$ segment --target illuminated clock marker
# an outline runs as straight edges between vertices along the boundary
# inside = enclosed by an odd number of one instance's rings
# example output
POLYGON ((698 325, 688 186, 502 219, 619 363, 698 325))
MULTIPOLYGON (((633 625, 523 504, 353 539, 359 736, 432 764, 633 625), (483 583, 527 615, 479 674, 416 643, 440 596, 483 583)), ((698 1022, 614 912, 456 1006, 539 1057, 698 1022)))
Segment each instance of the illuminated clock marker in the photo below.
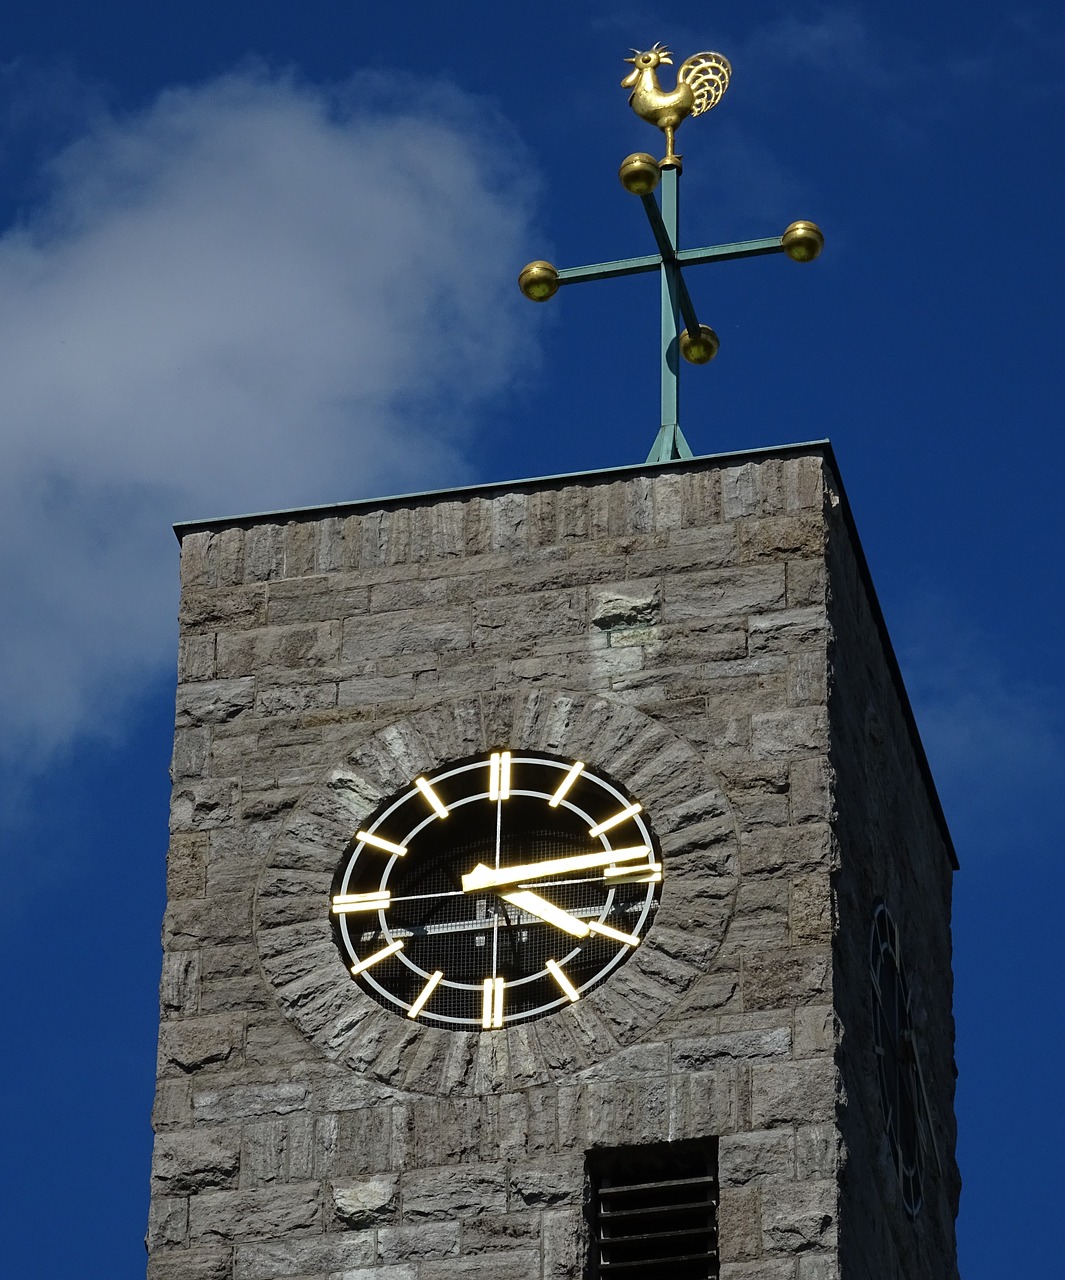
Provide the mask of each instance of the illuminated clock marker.
POLYGON ((356 833, 356 839, 375 848, 404 857, 407 851, 406 847, 390 841, 382 837, 361 830, 356 833))
POLYGON ((335 895, 332 900, 332 913, 337 914, 343 914, 360 911, 366 911, 387 908, 390 904, 390 890, 381 890, 375 892, 363 894, 349 894, 335 895))
POLYGON ((511 754, 508 750, 500 753, 491 753, 490 761, 489 801, 507 800, 510 796, 510 774, 511 754))
POLYGON ((616 814, 602 822, 590 828, 589 835, 594 838, 599 836, 641 811, 642 806, 638 802, 628 806, 616 814))
POLYGON ((404 945, 403 941, 397 940, 379 951, 357 962, 351 966, 351 973, 355 976, 374 965, 379 963, 402 949, 404 945))
POLYGON ((414 780, 417 787, 440 818, 445 818, 449 815, 449 811, 429 783, 423 776, 414 780))
POLYGON ((443 978, 443 972, 438 970, 433 973, 417 998, 410 1007, 406 1015, 410 1020, 417 1017, 437 986, 443 978))
POLYGON ((483 983, 482 1018, 482 1029, 500 1029, 503 1024, 503 1000, 505 983, 502 977, 486 978, 483 983))
POLYGON ((547 959, 546 967, 561 989, 571 1002, 576 1002, 579 998, 579 993, 562 969, 553 959, 547 959))
POLYGON ((629 867, 609 867, 604 872, 604 880, 611 884, 624 883, 660 883, 662 879, 662 864, 657 862, 629 867))
POLYGON ((634 947, 639 945, 640 939, 638 935, 624 933, 600 922, 589 922, 588 927, 590 932, 604 936, 623 944, 634 947))
POLYGON ((568 772, 549 802, 549 807, 557 807, 584 769, 584 762, 577 761, 568 772))

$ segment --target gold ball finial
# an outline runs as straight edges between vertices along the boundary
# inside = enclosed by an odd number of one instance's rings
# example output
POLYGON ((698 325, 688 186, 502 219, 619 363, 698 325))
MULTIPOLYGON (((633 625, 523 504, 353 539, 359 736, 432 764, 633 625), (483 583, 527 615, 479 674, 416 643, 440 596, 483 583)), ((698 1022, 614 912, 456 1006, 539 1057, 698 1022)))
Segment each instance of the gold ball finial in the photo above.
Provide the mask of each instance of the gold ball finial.
POLYGON ((525 297, 535 302, 542 302, 552 298, 559 288, 558 270, 550 263, 543 260, 537 260, 527 264, 518 276, 519 288, 525 297))
POLYGON ((811 262, 818 257, 824 245, 824 236, 819 227, 813 222, 800 220, 790 224, 783 234, 781 242, 786 253, 792 260, 799 262, 811 262))
POLYGON ((708 363, 718 354, 720 343, 718 337, 712 328, 700 323, 698 333, 693 335, 685 328, 679 339, 680 350, 684 359, 693 364, 700 365, 708 363))
POLYGON ((660 180, 661 172, 658 162, 649 153, 633 153, 626 157, 619 169, 619 178, 623 187, 632 194, 640 196, 649 195, 657 186, 660 180))

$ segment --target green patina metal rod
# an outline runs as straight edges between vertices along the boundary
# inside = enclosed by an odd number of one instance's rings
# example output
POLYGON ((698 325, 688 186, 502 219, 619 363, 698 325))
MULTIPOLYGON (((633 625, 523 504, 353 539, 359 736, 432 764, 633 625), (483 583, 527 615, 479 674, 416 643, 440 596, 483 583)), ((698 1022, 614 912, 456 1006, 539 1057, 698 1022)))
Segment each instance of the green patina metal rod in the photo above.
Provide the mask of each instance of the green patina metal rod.
MULTIPOLYGON (((724 261, 765 255, 786 251, 781 237, 770 237, 755 240, 677 251, 676 257, 681 266, 699 265, 713 261, 724 261)), ((590 280, 616 278, 659 270, 661 259, 658 253, 579 267, 558 269, 558 286, 590 280)))
POLYGON ((647 461, 661 461, 670 458, 689 458, 693 455, 679 427, 679 338, 680 332, 679 317, 682 280, 681 269, 676 259, 679 217, 679 169, 673 165, 662 170, 660 211, 653 195, 643 197, 643 204, 659 247, 661 292, 661 406, 660 431, 647 461))

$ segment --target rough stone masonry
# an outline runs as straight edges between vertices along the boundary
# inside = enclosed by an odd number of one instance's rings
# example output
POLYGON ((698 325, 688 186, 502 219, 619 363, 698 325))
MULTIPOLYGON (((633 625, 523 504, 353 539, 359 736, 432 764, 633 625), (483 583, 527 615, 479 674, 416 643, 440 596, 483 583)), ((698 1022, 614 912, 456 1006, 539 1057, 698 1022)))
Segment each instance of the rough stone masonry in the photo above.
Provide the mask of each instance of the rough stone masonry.
POLYGON ((721 1278, 731 1280, 858 1280, 956 1276, 950 901, 953 852, 828 445, 809 446, 181 526, 181 625, 149 1247, 150 1280, 575 1280, 586 1273, 585 1153, 602 1146, 712 1136, 719 1138, 721 1278), (642 798, 661 838, 666 875, 658 918, 632 960, 580 1003, 528 1025, 477 1035, 418 1026, 375 1005, 352 984, 329 937, 328 883, 339 856, 338 779, 372 805, 416 772, 503 742, 596 762, 642 798), (902 934, 930 1123, 923 1210, 905 1214, 885 1130, 873 1042, 868 940, 874 904, 888 902, 902 934))

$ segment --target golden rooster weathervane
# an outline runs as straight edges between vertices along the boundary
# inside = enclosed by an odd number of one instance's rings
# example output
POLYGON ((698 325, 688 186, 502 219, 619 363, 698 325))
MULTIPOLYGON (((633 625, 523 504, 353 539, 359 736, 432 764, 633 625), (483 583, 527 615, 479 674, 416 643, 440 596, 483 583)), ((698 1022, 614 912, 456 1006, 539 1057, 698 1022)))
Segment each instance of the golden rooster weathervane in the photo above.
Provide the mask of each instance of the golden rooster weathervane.
POLYGON ((628 102, 639 117, 665 132, 667 155, 660 161, 641 151, 624 159, 618 174, 625 189, 641 198, 658 250, 656 254, 561 270, 541 259, 528 264, 519 275, 519 288, 530 301, 547 301, 565 284, 657 271, 661 280, 661 423, 648 463, 694 456, 679 427, 679 355, 692 364, 706 364, 716 356, 720 342, 711 327, 699 323, 681 270, 684 266, 784 252, 794 261, 809 262, 819 255, 825 239, 816 224, 806 221, 792 222, 781 236, 688 250, 678 248, 680 158, 675 151, 675 131, 689 115, 697 116, 717 105, 731 81, 731 67, 726 57, 714 52, 697 53, 679 65, 675 89, 663 91, 656 73, 658 66, 673 64, 669 49, 657 44, 624 60, 634 67, 620 84, 633 90, 628 102), (661 184, 661 206, 653 193, 661 184))
POLYGON ((655 70, 662 65, 672 65, 672 55, 666 47, 656 43, 650 51, 633 50, 634 57, 624 60, 634 65, 634 70, 621 81, 622 88, 633 88, 628 103, 639 117, 661 129, 666 134, 667 152, 660 165, 677 165, 681 159, 674 152, 675 129, 690 115, 697 116, 717 105, 728 86, 732 67, 726 58, 715 52, 698 53, 685 60, 678 69, 676 87, 671 91, 662 90, 655 70))

